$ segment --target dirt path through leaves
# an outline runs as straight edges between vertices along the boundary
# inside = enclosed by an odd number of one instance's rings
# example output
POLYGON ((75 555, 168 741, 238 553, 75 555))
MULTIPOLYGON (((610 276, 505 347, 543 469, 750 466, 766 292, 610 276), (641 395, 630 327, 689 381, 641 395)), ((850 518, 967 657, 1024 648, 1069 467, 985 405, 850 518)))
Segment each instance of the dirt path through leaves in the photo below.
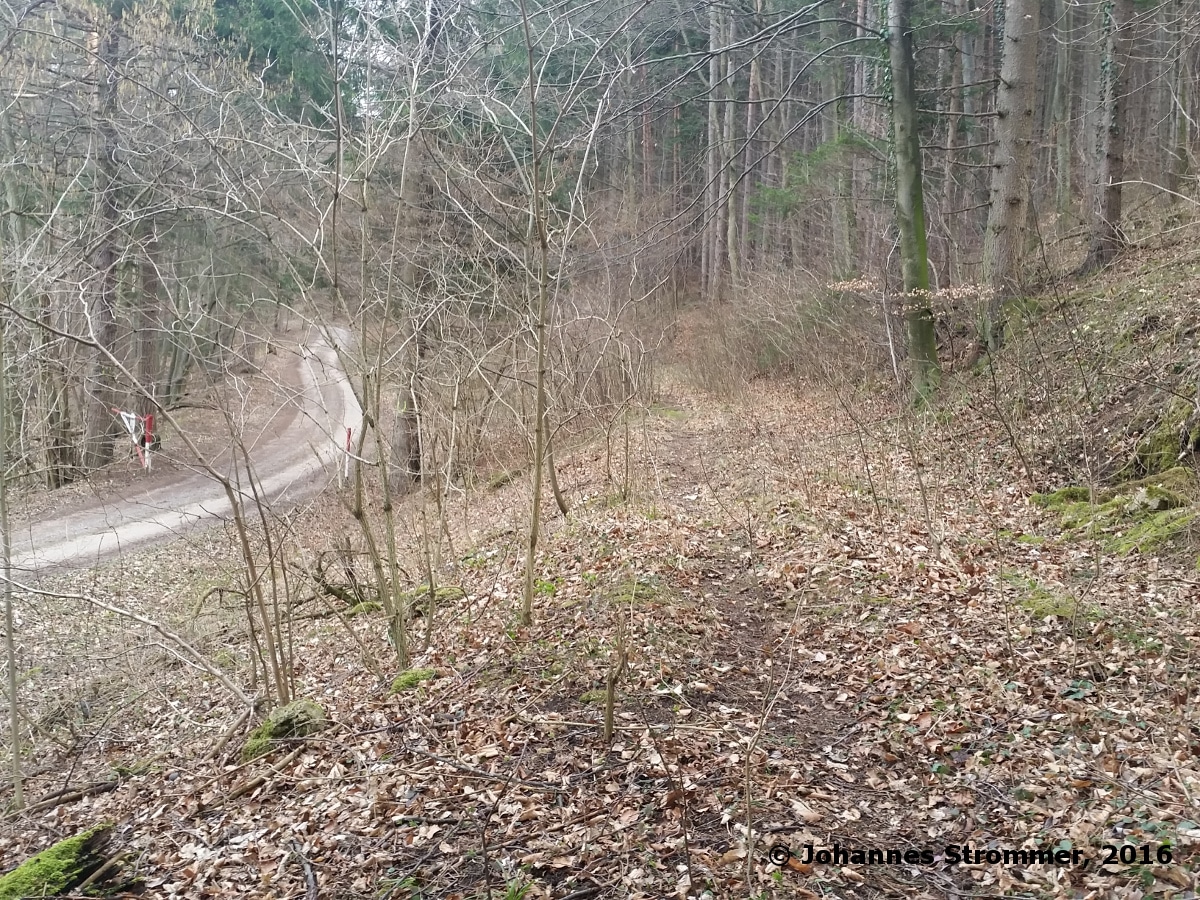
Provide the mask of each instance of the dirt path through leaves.
MULTIPOLYGON (((148 887, 158 896, 292 896, 304 893, 309 870, 331 898, 477 898, 524 890, 524 897, 1140 897, 1147 892, 1187 897, 1196 860, 1199 728, 1191 687, 1199 630, 1189 573, 1153 557, 1116 557, 1061 533, 1059 523, 1028 503, 1020 469, 988 422, 901 421, 885 404, 852 406, 861 426, 820 389, 765 384, 729 403, 671 387, 672 399, 629 421, 629 466, 618 449, 597 444, 563 458, 560 477, 576 505, 568 519, 552 518, 540 556, 535 626, 514 627, 522 583, 519 546, 525 485, 516 482, 477 500, 453 575, 466 596, 441 608, 417 682, 398 694, 355 662, 357 651, 337 623, 319 619, 296 662, 302 690, 325 705, 336 725, 293 757, 286 750, 242 768, 234 755, 202 762, 206 746, 185 747, 85 807, 69 803, 54 811, 54 831, 104 818, 118 820, 129 847, 144 852, 148 887), (1068 865, 1014 854, 1047 849, 1080 855, 1068 865), (614 740, 602 736, 610 680, 614 685, 614 740), (805 863, 806 846, 848 856, 805 863), (986 856, 967 865, 954 856, 964 844, 986 856)), ((49 820, 30 816, 6 839, 9 850, 44 845, 49 820)), ((380 644, 383 623, 366 615, 350 622, 363 642, 380 644)), ((174 707, 201 719, 182 697, 174 707)))

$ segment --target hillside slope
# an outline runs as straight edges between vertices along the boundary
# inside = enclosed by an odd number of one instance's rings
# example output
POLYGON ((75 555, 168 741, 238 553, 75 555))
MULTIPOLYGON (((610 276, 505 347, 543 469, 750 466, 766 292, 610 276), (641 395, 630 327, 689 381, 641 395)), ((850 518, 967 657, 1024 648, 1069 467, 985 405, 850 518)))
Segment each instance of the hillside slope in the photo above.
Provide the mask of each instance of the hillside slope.
MULTIPOLYGON (((367 672, 347 631, 326 618, 309 621, 296 668, 305 693, 323 705, 334 724, 308 742, 241 764, 236 741, 208 760, 206 752, 237 714, 205 677, 171 670, 177 746, 151 755, 148 742, 109 717, 29 788, 48 802, 5 822, 0 848, 10 862, 65 835, 110 819, 154 896, 398 898, 779 897, 1094 897, 1193 896, 1200 843, 1200 715, 1195 704, 1200 578, 1196 571, 1194 471, 1185 417, 1175 424, 1177 451, 1148 466, 1139 448, 1195 387, 1197 309, 1190 299, 1191 262, 1166 258, 1137 260, 1089 285, 1029 302, 995 368, 954 375, 934 409, 916 415, 865 384, 761 382, 734 400, 711 397, 667 376, 659 405, 632 419, 611 458, 601 444, 563 458, 560 479, 576 505, 568 519, 554 518, 540 558, 535 626, 513 626, 521 589, 521 482, 478 498, 455 536, 459 561, 442 578, 464 589, 445 598, 416 671, 396 684, 367 672), (80 799, 52 798, 70 764, 75 784, 118 765, 111 789, 80 799), (864 853, 805 862, 806 847, 864 853), (615 732, 610 744, 601 735, 611 682, 615 732), (1065 853, 1047 862, 1013 855, 1032 848, 1065 853)), ((323 510, 320 529, 297 527, 313 551, 334 545, 340 520, 323 510)), ((347 621, 366 646, 379 647, 382 621, 365 615, 347 621)))

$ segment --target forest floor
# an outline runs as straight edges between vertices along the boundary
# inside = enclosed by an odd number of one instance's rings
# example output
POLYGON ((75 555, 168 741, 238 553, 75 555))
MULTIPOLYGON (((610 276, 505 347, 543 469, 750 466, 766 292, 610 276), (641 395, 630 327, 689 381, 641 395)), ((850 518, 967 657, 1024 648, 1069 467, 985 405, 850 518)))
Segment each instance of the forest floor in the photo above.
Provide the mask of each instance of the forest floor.
MULTIPOLYGON (((533 626, 515 626, 522 590, 524 479, 478 496, 453 516, 442 584, 462 587, 413 625, 418 655, 407 677, 393 683, 379 616, 329 617, 315 599, 298 608, 293 667, 299 694, 320 702, 333 723, 319 734, 242 764, 237 702, 155 637, 117 638, 123 623, 88 621, 92 658, 104 671, 85 680, 90 713, 80 714, 81 669, 59 672, 64 702, 39 709, 45 747, 30 759, 29 808, 0 825, 0 868, 98 821, 115 822, 114 838, 153 896, 361 898, 820 897, 1193 897, 1200 846, 1200 714, 1195 686, 1200 610, 1193 507, 1139 510, 1153 483, 1123 495, 1094 473, 1137 448, 1139 434, 1113 426, 1119 386, 1088 408, 1078 392, 1100 391, 1100 378, 1066 383, 1094 333, 1073 323, 1035 354, 1016 338, 1007 372, 952 380, 934 409, 915 415, 877 386, 758 381, 732 398, 707 396, 668 374, 657 402, 615 435, 559 458, 571 515, 551 518, 540 553, 533 626), (609 678, 614 685, 614 737, 603 739, 609 678), (1016 850, 1060 851, 1050 862, 1014 857, 1016 850), (807 860, 807 846, 847 855, 807 860), (1119 437, 1102 452, 1098 434, 1119 437)), ((134 554, 71 587, 164 616, 229 672, 245 677, 250 662, 233 590, 236 557, 218 530, 167 549, 134 554), (130 584, 130 573, 156 571, 152 593, 130 584)), ((1147 356, 1154 373, 1174 364, 1145 343, 1163 333, 1186 362, 1195 338, 1182 289, 1177 304, 1158 302, 1152 314, 1123 305, 1128 353, 1101 355, 1112 385, 1125 385, 1147 356)), ((285 520, 308 565, 355 533, 333 500, 285 520)), ((1113 311, 1101 298, 1078 296, 1063 309, 1113 311)), ((43 610, 31 640, 64 626, 43 610)), ((401 537, 410 553, 420 542, 416 512, 401 537)))

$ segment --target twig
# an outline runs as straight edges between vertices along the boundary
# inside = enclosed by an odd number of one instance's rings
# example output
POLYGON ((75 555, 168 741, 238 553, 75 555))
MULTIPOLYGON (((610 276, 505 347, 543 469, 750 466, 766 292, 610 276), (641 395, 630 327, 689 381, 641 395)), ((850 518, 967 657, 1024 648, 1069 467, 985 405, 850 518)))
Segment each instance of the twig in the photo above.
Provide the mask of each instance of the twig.
POLYGON ((601 892, 602 886, 598 885, 594 885, 589 887, 580 889, 564 896, 561 900, 584 900, 595 896, 601 892))
POLYGON ((302 849, 296 841, 292 841, 290 844, 293 854, 299 859, 305 876, 306 888, 306 900, 318 900, 319 894, 319 888, 315 873, 311 864, 307 857, 303 854, 302 849))
POLYGON ((563 790, 555 785, 545 782, 537 782, 511 778, 511 774, 507 777, 463 764, 451 759, 418 749, 405 747, 405 751, 422 756, 452 767, 460 771, 488 780, 507 783, 510 779, 515 784, 557 794, 566 794, 563 790))
POLYGON ((225 797, 210 804, 201 804, 197 813, 210 811, 221 805, 231 802, 265 784, 271 776, 280 774, 284 768, 296 759, 304 749, 304 744, 296 748, 286 757, 267 771, 235 788, 225 797))
POLYGON ((99 782, 76 789, 66 789, 60 790, 37 802, 24 808, 21 812, 25 814, 32 814, 56 807, 62 804, 76 802, 87 797, 115 790, 122 783, 120 778, 109 781, 99 782))
POLYGON ((202 759, 202 762, 207 762, 213 760, 218 756, 233 737, 236 734, 243 728, 250 715, 251 710, 248 708, 242 712, 234 723, 214 745, 202 759))

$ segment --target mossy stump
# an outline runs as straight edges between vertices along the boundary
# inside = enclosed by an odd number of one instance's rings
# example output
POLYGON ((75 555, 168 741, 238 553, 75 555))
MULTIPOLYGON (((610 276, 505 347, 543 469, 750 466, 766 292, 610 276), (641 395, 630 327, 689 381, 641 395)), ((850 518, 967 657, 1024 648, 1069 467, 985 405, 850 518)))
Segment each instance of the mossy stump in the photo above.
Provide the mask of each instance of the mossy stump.
POLYGON ((12 871, 0 877, 0 900, 24 900, 37 897, 55 897, 82 893, 86 895, 103 896, 132 888, 134 884, 122 878, 119 861, 106 853, 112 830, 111 823, 103 823, 59 842, 30 858, 12 871))
POLYGON ((328 725, 328 720, 321 706, 310 699, 301 699, 275 709, 261 725, 251 732, 243 748, 242 761, 250 761, 269 752, 277 741, 304 737, 322 730, 328 725))

